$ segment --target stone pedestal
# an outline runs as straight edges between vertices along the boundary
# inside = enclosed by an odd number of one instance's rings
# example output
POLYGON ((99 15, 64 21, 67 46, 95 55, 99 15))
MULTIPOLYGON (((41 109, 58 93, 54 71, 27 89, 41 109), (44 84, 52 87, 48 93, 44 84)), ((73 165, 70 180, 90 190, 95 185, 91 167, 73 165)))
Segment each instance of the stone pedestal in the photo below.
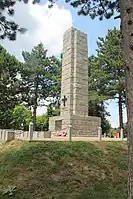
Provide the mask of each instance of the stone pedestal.
POLYGON ((64 117, 60 116, 52 117, 49 119, 49 127, 51 131, 65 130, 67 133, 70 125, 71 125, 71 130, 72 136, 74 136, 79 137, 77 136, 84 137, 98 137, 98 128, 101 124, 101 119, 97 117, 93 117, 87 116, 86 117, 80 116, 76 116, 74 115, 70 117, 69 116, 64 117), (60 128, 57 127, 59 126, 56 126, 58 120, 59 123, 60 121, 60 128))

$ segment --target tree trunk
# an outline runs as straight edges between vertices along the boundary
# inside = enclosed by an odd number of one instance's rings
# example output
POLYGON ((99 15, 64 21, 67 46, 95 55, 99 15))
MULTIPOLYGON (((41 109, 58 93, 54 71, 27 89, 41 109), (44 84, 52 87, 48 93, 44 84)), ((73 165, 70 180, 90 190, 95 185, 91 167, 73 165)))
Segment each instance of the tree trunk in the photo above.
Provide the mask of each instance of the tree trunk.
POLYGON ((118 100, 119 114, 119 125, 120 129, 123 129, 123 113, 122 100, 122 96, 120 92, 119 94, 118 100))
POLYGON ((33 129, 36 130, 36 112, 37 108, 37 104, 36 102, 33 106, 33 129))
POLYGON ((88 114, 90 116, 97 116, 98 112, 97 114, 97 104, 95 102, 91 102, 90 100, 88 107, 89 105, 89 109, 88 114))
POLYGON ((37 106, 38 92, 38 82, 36 82, 36 84, 34 94, 35 95, 34 98, 33 113, 33 129, 36 130, 36 116, 37 106))
POLYGON ((133 199, 133 0, 119 0, 119 4, 121 16, 121 21, 122 27, 121 27, 123 38, 122 44, 123 50, 124 59, 125 63, 126 79, 126 91, 127 109, 128 129, 128 149, 129 157, 129 168, 128 189, 128 199, 133 199))

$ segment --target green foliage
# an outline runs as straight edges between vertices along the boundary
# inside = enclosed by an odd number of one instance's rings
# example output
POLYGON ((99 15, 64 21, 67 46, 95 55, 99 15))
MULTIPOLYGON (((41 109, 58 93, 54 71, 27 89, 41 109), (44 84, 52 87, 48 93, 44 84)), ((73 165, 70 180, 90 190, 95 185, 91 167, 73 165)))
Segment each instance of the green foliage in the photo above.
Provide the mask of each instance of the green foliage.
POLYGON ((48 106, 47 111, 46 113, 40 116, 37 116, 36 119, 36 130, 41 131, 43 131, 46 130, 44 131, 48 130, 49 124, 49 117, 56 116, 58 116, 60 114, 60 110, 50 106, 48 106))
POLYGON ((106 117, 110 114, 106 112, 106 108, 104 102, 109 99, 110 99, 109 93, 107 91, 106 93, 107 84, 106 84, 108 80, 110 75, 109 74, 104 72, 101 67, 100 67, 98 58, 94 56, 90 56, 92 57, 89 57, 89 94, 89 115, 92 116, 96 116, 101 117, 101 122, 102 132, 103 134, 106 133, 107 135, 110 130, 111 126, 106 118, 106 117))
POLYGON ((23 129, 21 130, 25 129, 28 129, 29 124, 32 118, 32 115, 31 110, 26 109, 24 106, 25 105, 16 105, 13 111, 12 120, 12 124, 13 128, 18 130, 19 129, 23 129))
POLYGON ((39 130, 48 130, 49 124, 49 117, 58 116, 60 115, 60 109, 58 108, 56 108, 50 104, 47 109, 47 110, 46 114, 45 114, 41 116, 37 116, 36 125, 36 129, 39 130))
POLYGON ((29 128, 29 123, 31 122, 32 118, 32 113, 30 109, 25 109, 25 121, 24 125, 25 123, 24 128, 28 130, 29 128))
POLYGON ((111 124, 109 122, 106 117, 110 115, 109 114, 106 110, 106 109, 105 105, 102 101, 100 105, 99 103, 98 113, 98 116, 101 117, 101 125, 103 135, 104 133, 108 134, 111 128, 111 124))
POLYGON ((42 131, 43 130, 48 130, 48 118, 46 114, 45 114, 41 116, 37 116, 36 119, 36 130, 42 131))
POLYGON ((120 91, 123 98, 123 102, 125 102, 124 98, 125 96, 125 78, 124 63, 122 55, 121 40, 122 42, 120 31, 115 28, 113 29, 108 31, 108 33, 106 37, 104 38, 99 38, 98 43, 97 41, 98 49, 97 48, 98 55, 98 59, 100 63, 100 66, 102 70, 104 73, 110 75, 107 77, 109 77, 105 83, 108 85, 106 89, 110 96, 114 99, 118 96, 116 96, 120 91))
POLYGON ((110 131, 111 127, 111 125, 107 119, 105 118, 107 117, 101 117, 101 122, 102 134, 106 133, 106 135, 108 135, 110 131))
POLYGON ((110 132, 111 126, 109 122, 106 117, 110 115, 109 114, 106 110, 105 103, 102 102, 104 101, 96 101, 90 100, 89 103, 89 115, 92 116, 96 116, 101 118, 101 122, 102 134, 106 133, 107 134, 110 132))
POLYGON ((97 52, 97 56, 91 56, 89 59, 89 95, 90 103, 92 100, 93 104, 97 104, 103 101, 105 101, 109 99, 118 99, 119 110, 119 114, 120 128, 123 128, 123 117, 122 113, 123 105, 125 105, 125 79, 124 62, 122 57, 121 40, 121 35, 120 31, 115 28, 113 30, 109 30, 107 36, 104 38, 99 38, 98 42, 97 43, 98 47, 97 52))
MULTIPOLYGON (((80 15, 88 15, 93 19, 97 18, 98 16, 101 21, 104 18, 108 19, 115 15, 115 12, 118 12, 119 14, 119 10, 118 1, 116 0, 85 0, 65 0, 66 3, 71 3, 69 4, 75 8, 79 8, 78 13, 80 15)), ((52 5, 56 2, 53 0, 48 0, 51 2, 51 6, 52 5)))
POLYGON ((110 96, 108 92, 107 93, 108 84, 107 84, 110 79, 110 74, 102 69, 102 66, 98 57, 92 56, 90 57, 89 58, 89 100, 94 102, 94 101, 98 103, 102 101, 104 101, 110 99, 110 96))
POLYGON ((97 43, 98 47, 97 52, 97 57, 93 56, 89 58, 90 64, 89 68, 90 66, 91 75, 89 79, 89 84, 91 92, 93 89, 96 90, 97 94, 96 99, 99 95, 100 98, 104 100, 117 98, 117 93, 118 95, 121 91, 122 99, 123 104, 125 101, 125 79, 124 66, 124 62, 122 57, 121 40, 121 35, 120 31, 115 28, 113 30, 109 30, 107 35, 104 40, 104 38, 97 38, 99 39, 97 43))
MULTIPOLYGON (((29 122, 31 121, 31 111, 27 109, 22 105, 19 104, 23 103, 27 108, 31 109, 31 105, 34 111, 33 114, 33 120, 35 125, 36 116, 36 112, 37 106, 45 105, 43 100, 48 100, 49 96, 50 97, 54 98, 53 106, 55 106, 56 99, 60 98, 60 76, 61 62, 57 58, 53 56, 48 58, 46 55, 47 51, 44 48, 42 44, 40 44, 33 49, 31 53, 23 52, 23 55, 25 60, 24 64, 18 62, 15 57, 8 54, 6 50, 0 45, 0 128, 28 129, 29 122)), ((48 126, 48 116, 47 119, 47 125, 44 127, 48 126)), ((41 127, 36 127, 39 129, 41 127)))
POLYGON ((107 35, 104 40, 104 38, 99 38, 99 41, 97 42, 98 46, 97 53, 98 51, 97 57, 99 61, 100 64, 99 65, 104 74, 108 74, 108 78, 106 79, 105 80, 105 84, 106 86, 105 91, 110 97, 110 99, 116 99, 118 100, 119 112, 119 118, 120 128, 123 128, 123 112, 122 114, 123 105, 125 105, 125 96, 126 98, 125 89, 125 78, 124 61, 122 55, 122 50, 121 46, 122 36, 120 31, 115 28, 113 30, 109 30, 107 35))
MULTIPOLYGON (((104 18, 108 19, 113 16, 117 11, 119 14, 119 10, 118 1, 116 0, 81 0, 83 1, 75 0, 65 0, 66 3, 70 3, 70 5, 76 8, 78 7, 79 8, 78 13, 80 15, 88 15, 93 19, 97 17, 101 20, 104 18)), ((0 38, 3 39, 7 38, 11 40, 15 40, 17 32, 23 33, 27 30, 24 28, 20 28, 18 24, 13 21, 8 19, 7 15, 12 16, 13 16, 15 12, 14 7, 17 1, 12 0, 1 0, 0 3, 0 27, 1 31, 0 38)), ((53 5, 57 0, 56 1, 52 0, 49 0, 50 4, 49 7, 52 7, 53 5)), ((30 1, 28 0, 17 0, 20 2, 28 3, 30 1)), ((34 4, 40 2, 40 0, 34 0, 32 1, 34 4)))
POLYGON ((58 98, 58 97, 60 93, 59 86, 60 88, 60 62, 57 58, 53 56, 51 57, 47 57, 47 50, 45 50, 43 45, 41 42, 40 44, 36 46, 32 49, 31 53, 27 52, 22 52, 25 63, 21 71, 22 91, 22 100, 26 102, 28 107, 34 106, 33 107, 33 118, 34 128, 36 125, 36 112, 37 106, 40 106, 45 105, 43 100, 47 100, 46 101, 52 97, 53 98, 58 98))
POLYGON ((104 17, 108 19, 112 16, 114 15, 114 11, 116 10, 118 6, 118 2, 115 0, 116 1, 106 0, 101 1, 99 0, 100 1, 93 0, 83 1, 73 0, 75 1, 71 1, 71 5, 74 7, 80 7, 80 10, 78 12, 79 15, 91 15, 89 16, 93 19, 98 16, 101 21, 103 18, 104 17))
POLYGON ((12 127, 10 126, 13 108, 17 104, 19 100, 18 95, 20 93, 19 84, 20 83, 17 75, 18 75, 20 68, 20 64, 16 59, 15 57, 10 55, 1 45, 0 47, 0 128, 8 128, 12 127))
POLYGON ((23 124, 25 123, 25 109, 23 105, 16 105, 13 111, 13 119, 12 124, 13 122, 13 127, 16 129, 21 129, 23 124))
POLYGON ((108 134, 109 137, 113 137, 113 133, 117 131, 116 130, 115 128, 111 128, 108 134))
POLYGON ((50 105, 51 106, 48 106, 47 112, 47 116, 50 117, 55 116, 59 116, 60 114, 60 109, 59 108, 55 108, 50 105))

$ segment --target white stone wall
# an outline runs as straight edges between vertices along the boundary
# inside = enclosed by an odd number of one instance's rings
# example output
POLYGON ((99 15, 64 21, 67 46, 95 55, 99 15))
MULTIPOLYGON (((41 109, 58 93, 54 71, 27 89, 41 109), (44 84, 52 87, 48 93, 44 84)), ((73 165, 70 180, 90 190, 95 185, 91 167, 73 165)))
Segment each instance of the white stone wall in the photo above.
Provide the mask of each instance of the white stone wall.
POLYGON ((48 132, 36 131, 38 132, 34 131, 33 134, 32 138, 30 137, 29 132, 29 131, 13 130, 6 130, 0 129, 0 141, 10 141, 15 139, 18 140, 44 140, 46 138, 50 138, 51 136, 51 132, 47 131, 48 132))

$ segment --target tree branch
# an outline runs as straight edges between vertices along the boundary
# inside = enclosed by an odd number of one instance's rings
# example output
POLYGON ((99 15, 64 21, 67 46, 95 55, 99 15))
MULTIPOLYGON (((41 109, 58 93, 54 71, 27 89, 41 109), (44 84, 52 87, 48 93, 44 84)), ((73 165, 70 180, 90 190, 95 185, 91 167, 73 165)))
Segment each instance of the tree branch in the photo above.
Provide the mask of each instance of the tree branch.
POLYGON ((121 15, 117 15, 119 16, 114 17, 114 19, 118 19, 121 18, 121 15))

